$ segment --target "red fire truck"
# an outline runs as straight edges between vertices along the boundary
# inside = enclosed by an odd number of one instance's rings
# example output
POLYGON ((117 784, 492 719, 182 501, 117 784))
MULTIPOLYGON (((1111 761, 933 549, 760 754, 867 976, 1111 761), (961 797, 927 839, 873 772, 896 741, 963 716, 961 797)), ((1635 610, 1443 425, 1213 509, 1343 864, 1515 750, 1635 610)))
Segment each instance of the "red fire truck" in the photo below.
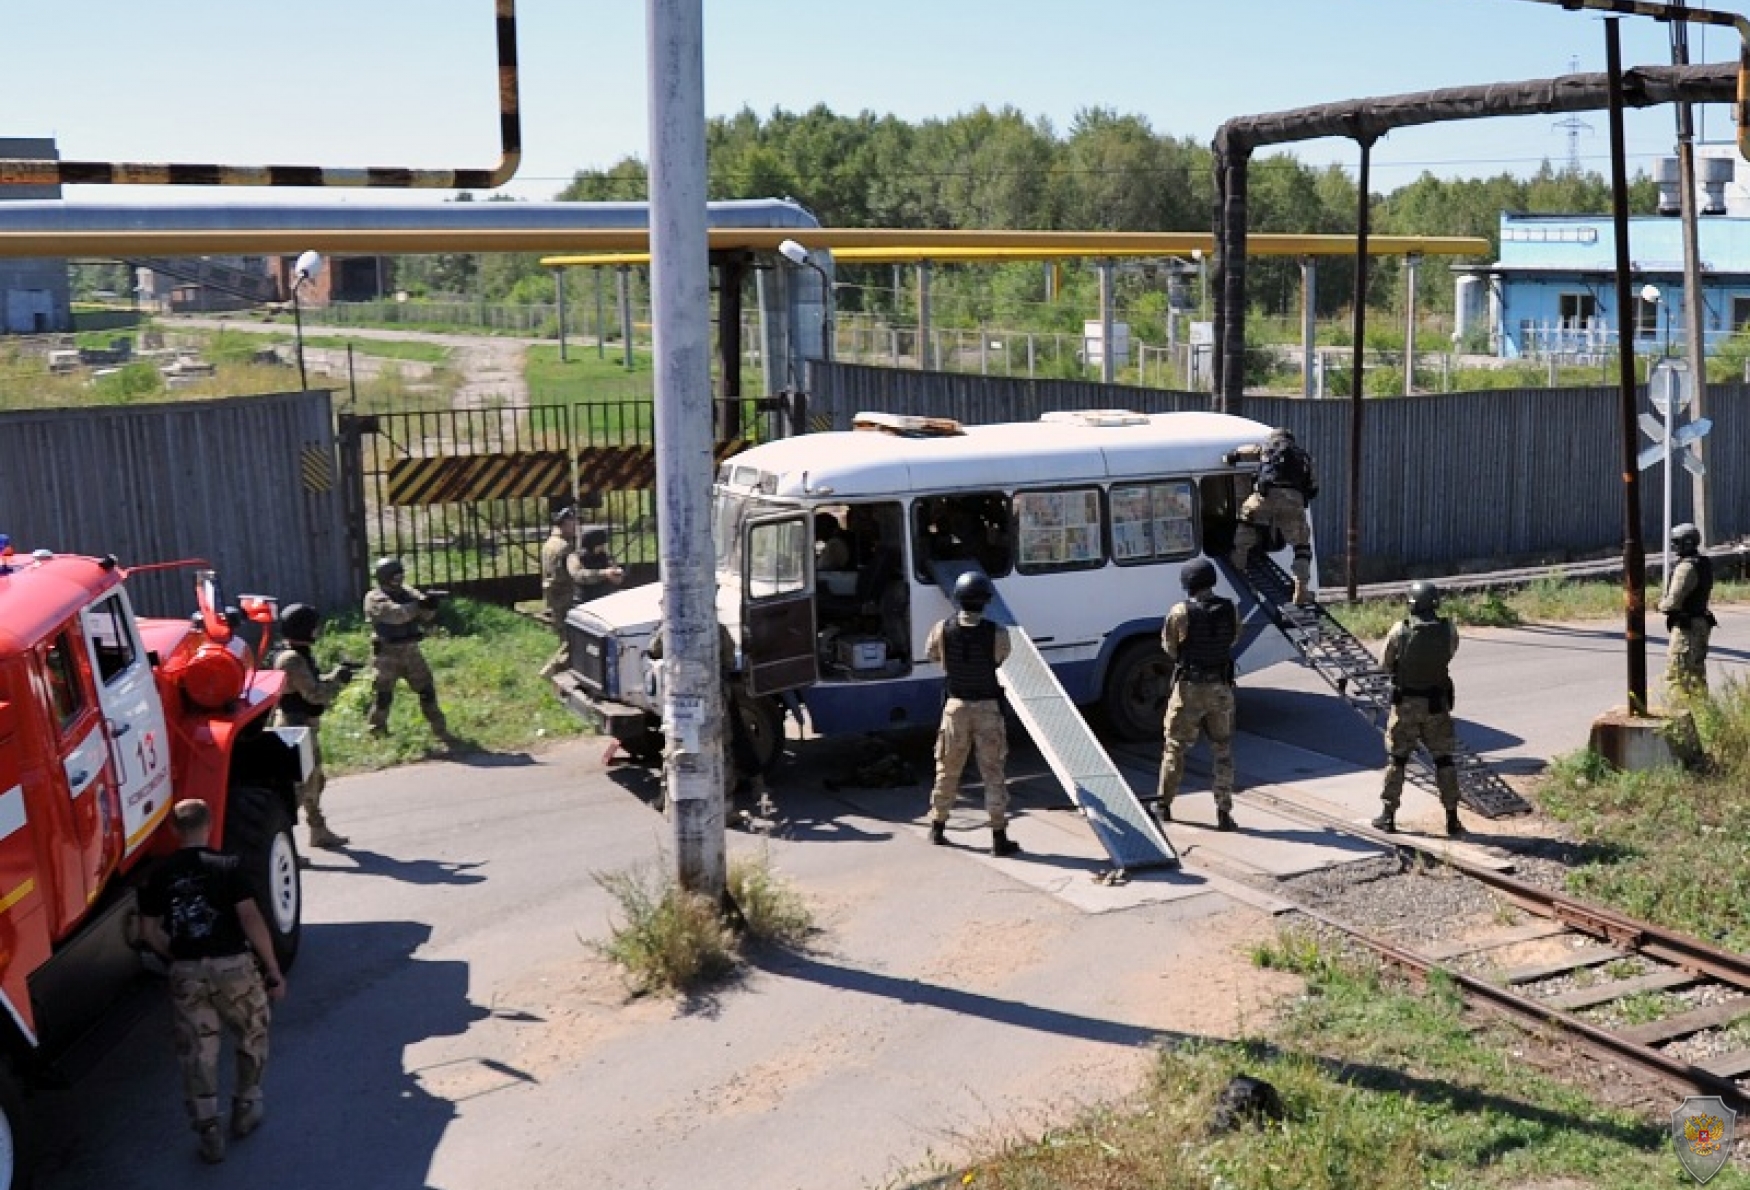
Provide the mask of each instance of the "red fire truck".
POLYGON ((154 862, 177 848, 168 812, 177 799, 200 798, 213 809, 214 845, 242 857, 284 966, 293 960, 301 933, 301 886, 293 833, 296 783, 309 771, 311 752, 305 730, 267 727, 283 681, 240 634, 246 620, 259 624, 264 649, 275 614, 273 599, 243 596, 240 609, 225 606, 213 572, 197 561, 161 565, 195 570, 193 611, 181 619, 137 618, 125 583, 131 571, 113 559, 18 551, 0 534, 0 1061, 0 1188, 24 1185, 29 1173, 22 1100, 32 1081, 90 1030, 146 970, 137 943, 135 892, 154 862))

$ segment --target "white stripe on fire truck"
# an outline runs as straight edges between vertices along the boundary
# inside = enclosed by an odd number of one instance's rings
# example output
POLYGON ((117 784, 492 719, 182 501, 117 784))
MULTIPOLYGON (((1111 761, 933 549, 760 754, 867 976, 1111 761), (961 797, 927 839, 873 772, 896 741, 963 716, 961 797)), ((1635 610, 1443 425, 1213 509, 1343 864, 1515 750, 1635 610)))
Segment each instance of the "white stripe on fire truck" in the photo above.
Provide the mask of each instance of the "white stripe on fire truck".
POLYGON ((22 784, 18 784, 0 794, 0 841, 26 826, 25 807, 22 784))

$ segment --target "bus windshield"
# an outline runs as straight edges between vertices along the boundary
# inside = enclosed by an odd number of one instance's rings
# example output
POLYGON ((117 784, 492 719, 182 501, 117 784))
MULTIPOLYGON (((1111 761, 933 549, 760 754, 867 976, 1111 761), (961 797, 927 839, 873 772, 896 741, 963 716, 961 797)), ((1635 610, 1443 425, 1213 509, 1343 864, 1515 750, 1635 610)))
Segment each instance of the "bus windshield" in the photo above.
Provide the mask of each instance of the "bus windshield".
POLYGON ((751 517, 795 510, 793 506, 763 501, 719 486, 714 493, 712 531, 716 574, 722 578, 738 583, 741 576, 741 546, 742 528, 751 517))

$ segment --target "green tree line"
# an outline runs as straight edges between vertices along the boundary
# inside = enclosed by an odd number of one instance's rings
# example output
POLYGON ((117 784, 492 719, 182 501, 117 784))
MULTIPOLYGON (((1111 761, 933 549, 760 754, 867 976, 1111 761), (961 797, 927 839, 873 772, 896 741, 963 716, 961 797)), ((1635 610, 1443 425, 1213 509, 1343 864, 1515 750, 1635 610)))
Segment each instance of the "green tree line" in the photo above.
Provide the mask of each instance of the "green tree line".
MULTIPOLYGON (((820 105, 805 112, 738 113, 708 121, 708 192, 713 199, 788 197, 808 208, 825 226, 902 228, 1157 231, 1210 230, 1214 199, 1211 149, 1193 139, 1156 133, 1144 117, 1095 106, 1079 111, 1064 132, 1011 106, 910 123, 890 115, 842 115, 820 105)), ((1609 181, 1598 173, 1552 167, 1547 161, 1530 177, 1439 178, 1429 173, 1390 193, 1369 195, 1370 223, 1375 234, 1482 236, 1496 253, 1499 213, 1601 213, 1609 210, 1609 181)), ((1071 266, 1055 271, 1022 265, 940 267, 931 293, 940 324, 983 325, 1079 330, 1095 280, 1091 268, 1071 266)), ((1258 155, 1250 167, 1249 207, 1252 232, 1353 234, 1358 203, 1354 178, 1340 166, 1308 166, 1286 151, 1258 155)), ((486 301, 550 301, 553 281, 534 255, 477 255, 456 253, 399 260, 395 285, 415 294, 463 294, 486 301)), ((580 170, 555 197, 562 201, 646 201, 648 165, 631 155, 605 168, 580 170)), ((1259 257, 1248 266, 1248 304, 1260 315, 1290 315, 1299 309, 1301 280, 1293 260, 1259 257)), ((898 272, 885 267, 840 268, 840 308, 905 316, 898 272)), ((1137 267, 1119 277, 1119 301, 1136 316, 1165 311, 1165 285, 1159 272, 1137 267)), ((1369 308, 1397 309, 1404 299, 1400 261, 1382 257, 1369 272, 1369 308)), ((1348 267, 1321 269, 1317 314, 1333 318, 1352 306, 1354 280, 1348 267)), ((1447 269, 1424 268, 1418 276, 1418 306, 1432 313, 1451 310, 1454 289, 1447 269)), ((1631 184, 1631 210, 1651 214, 1657 198, 1653 180, 1641 173, 1631 184)))

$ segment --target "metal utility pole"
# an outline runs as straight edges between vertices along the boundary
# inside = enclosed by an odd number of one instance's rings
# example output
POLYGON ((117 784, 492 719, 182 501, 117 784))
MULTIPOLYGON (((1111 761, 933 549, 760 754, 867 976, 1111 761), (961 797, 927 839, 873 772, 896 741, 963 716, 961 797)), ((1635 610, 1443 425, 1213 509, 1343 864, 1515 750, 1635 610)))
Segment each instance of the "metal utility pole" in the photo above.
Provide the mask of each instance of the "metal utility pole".
POLYGON ((1639 717, 1648 714, 1645 627, 1645 564, 1641 528, 1637 449, 1637 402, 1629 229, 1619 18, 1605 19, 1609 100, 1609 128, 1611 156, 1619 351, 1621 467, 1623 476, 1625 631, 1629 714, 1639 717))
POLYGON ((1113 307, 1114 301, 1113 262, 1110 258, 1097 261, 1102 347, 1101 381, 1108 385, 1114 384, 1116 372, 1113 307))
POLYGON ((656 456, 666 667, 662 713, 667 732, 665 780, 678 880, 682 888, 720 901, 726 884, 723 793, 722 706, 710 512, 710 486, 713 473, 702 0, 647 0, 650 113, 650 243, 654 339, 656 456))
MULTIPOLYGON (((1675 105, 1684 265, 1684 315, 1686 351, 1692 383, 1691 418, 1698 422, 1706 416, 1706 355, 1705 322, 1706 305, 1699 252, 1698 205, 1691 103, 1680 101, 1675 105)), ((1694 443, 1702 471, 1692 476, 1692 514, 1704 546, 1711 541, 1711 478, 1707 469, 1709 451, 1705 435, 1694 443)), ((1689 64, 1687 22, 1680 19, 1670 22, 1673 67, 1689 64)), ((1684 3, 1674 3, 1671 8, 1682 11, 1684 3)))
POLYGON ((1358 573, 1360 546, 1361 467, 1363 436, 1365 321, 1368 272, 1368 241, 1370 230, 1370 160, 1373 137, 1358 138, 1359 156, 1358 181, 1358 201, 1352 343, 1351 393, 1348 474, 1348 492, 1346 558, 1346 596, 1351 603, 1358 599, 1358 573))
POLYGON ((1422 257, 1417 253, 1410 253, 1405 256, 1406 293, 1405 358, 1404 396, 1412 395, 1414 390, 1414 374, 1417 286, 1418 266, 1422 257))
POLYGON ((566 312, 564 274, 564 268, 554 268, 557 323, 558 327, 559 357, 561 362, 568 362, 566 334, 566 312))
POLYGON ((634 369, 633 337, 633 327, 629 276, 630 270, 629 266, 622 265, 617 268, 618 301, 623 347, 623 366, 627 372, 634 369))

